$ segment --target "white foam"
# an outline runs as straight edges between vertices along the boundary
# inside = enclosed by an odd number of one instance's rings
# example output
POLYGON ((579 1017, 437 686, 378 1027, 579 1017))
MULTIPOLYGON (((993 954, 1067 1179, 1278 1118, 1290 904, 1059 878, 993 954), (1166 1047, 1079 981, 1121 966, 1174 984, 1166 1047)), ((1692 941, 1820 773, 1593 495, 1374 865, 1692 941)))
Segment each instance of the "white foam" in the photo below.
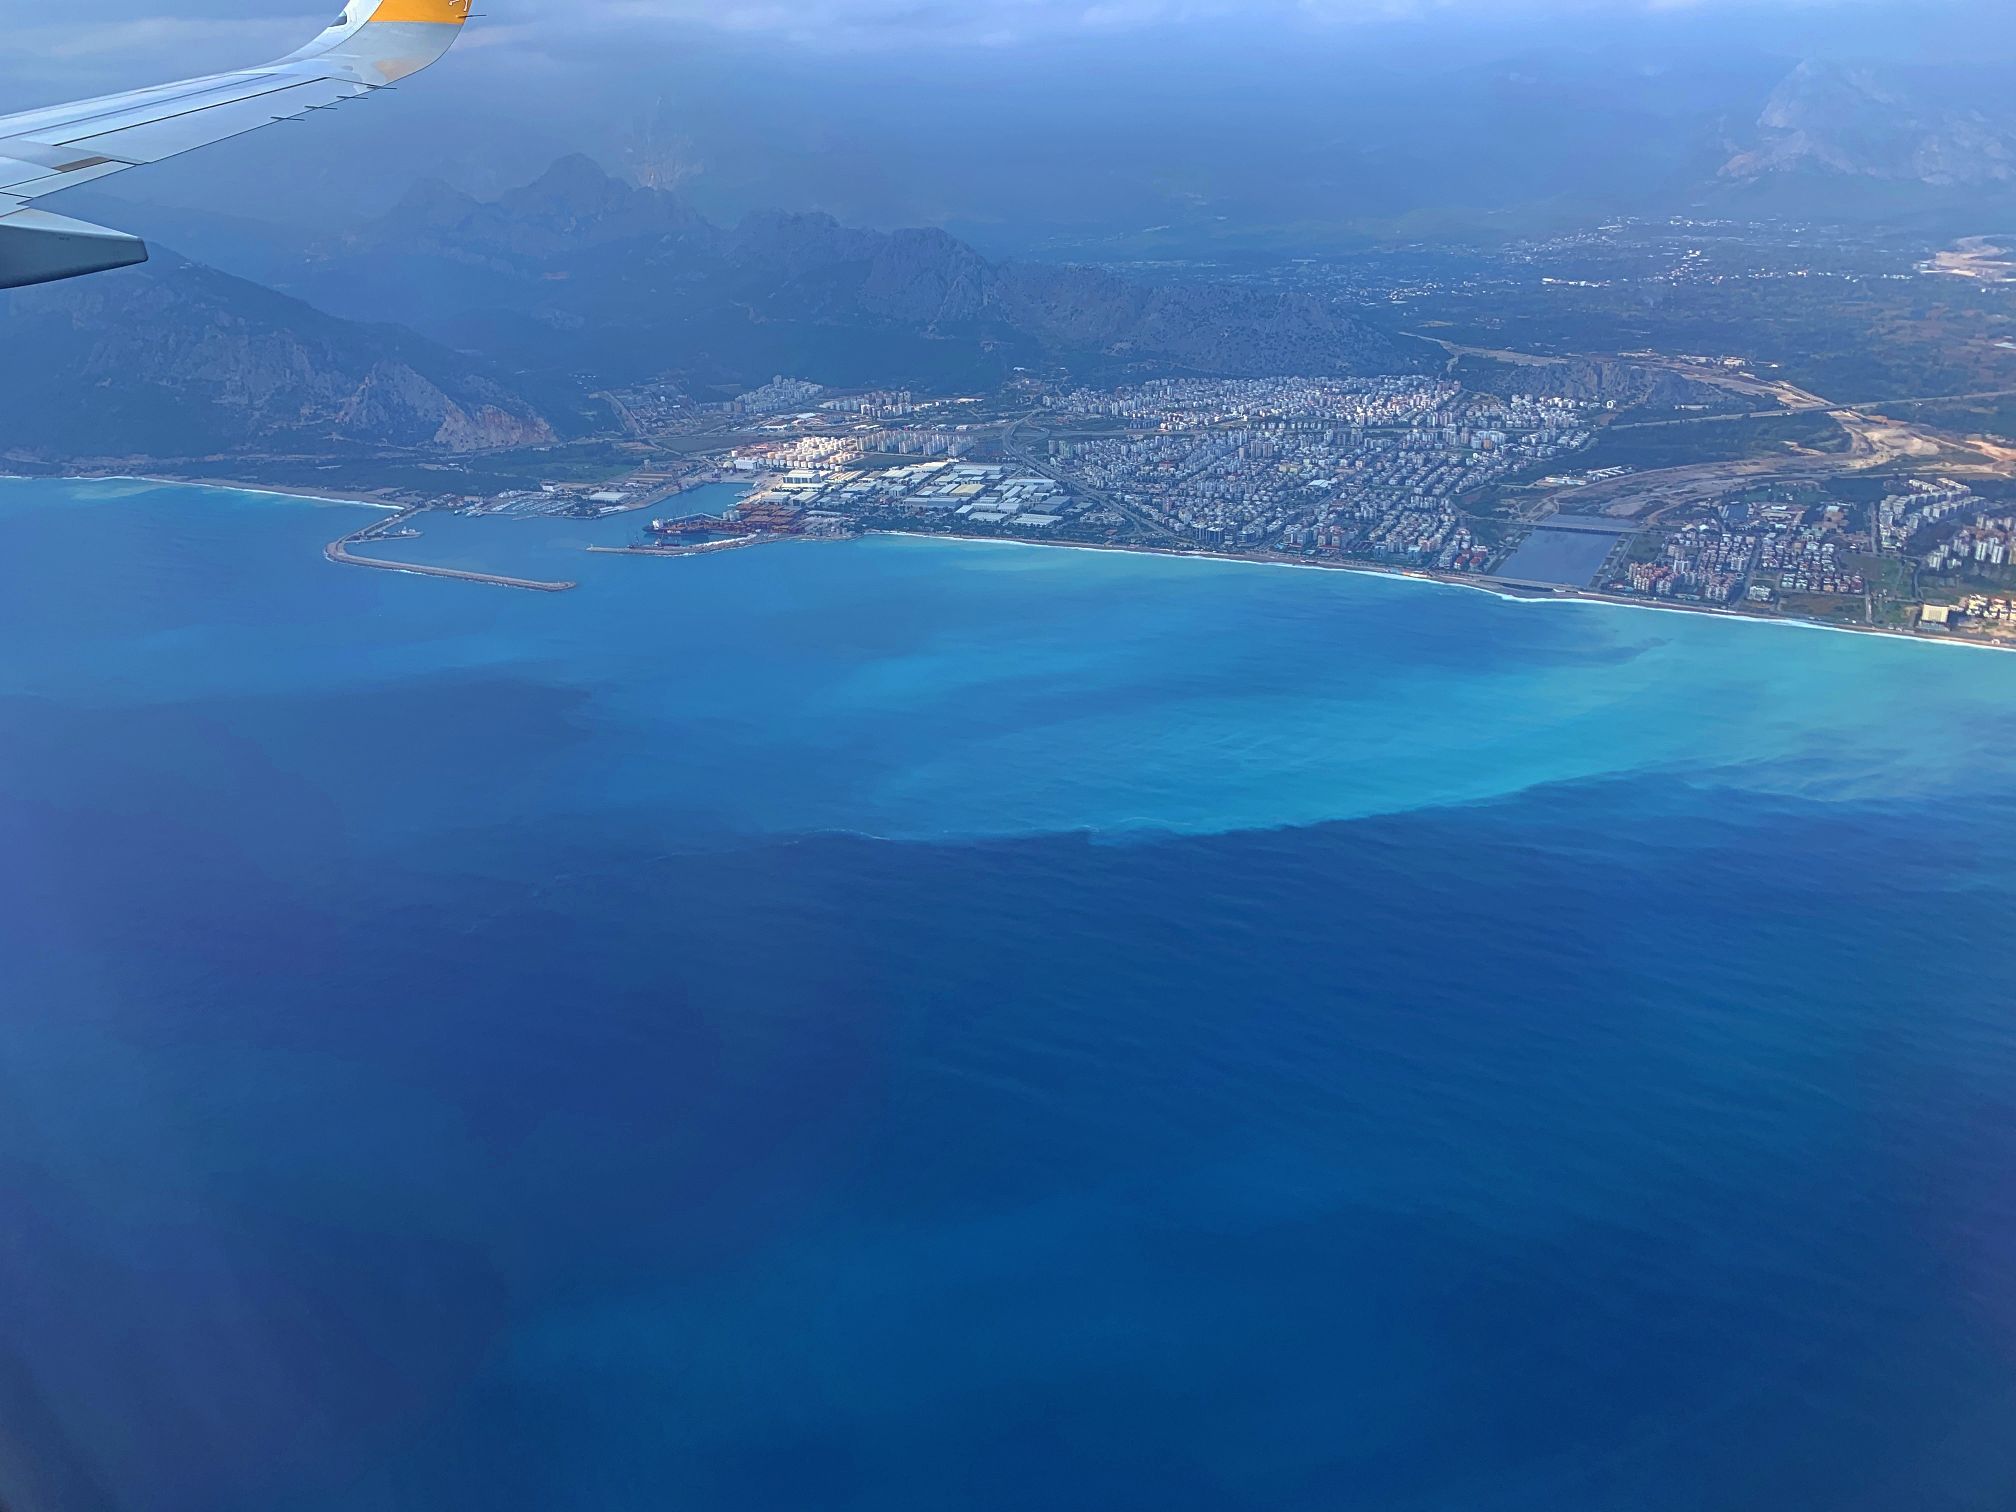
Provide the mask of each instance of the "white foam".
POLYGON ((1899 641, 1922 646, 1941 646, 2000 653, 2016 648, 1982 641, 1924 636, 1877 627, 1836 626, 1794 617, 1769 617, 1722 610, 1626 600, 1569 589, 1556 593, 1508 593, 1484 581, 1471 582, 1360 563, 1300 563, 1206 552, 1178 552, 1146 547, 1101 546, 1083 543, 1029 541, 1004 538, 948 536, 902 531, 874 531, 869 534, 966 546, 1017 547, 1041 551, 1089 552, 1117 556, 1147 557, 1169 561, 1200 561, 1248 567, 1334 573, 1484 594, 1507 604, 1565 606, 1680 615, 1695 621, 1725 625, 1796 629, 1899 641))

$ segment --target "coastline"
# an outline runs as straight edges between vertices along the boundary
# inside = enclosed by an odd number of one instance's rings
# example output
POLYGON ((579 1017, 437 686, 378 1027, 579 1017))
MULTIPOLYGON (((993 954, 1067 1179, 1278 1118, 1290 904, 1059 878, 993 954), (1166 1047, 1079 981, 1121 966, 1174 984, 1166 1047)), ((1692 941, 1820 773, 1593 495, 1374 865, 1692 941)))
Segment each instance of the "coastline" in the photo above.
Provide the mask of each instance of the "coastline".
POLYGON ((72 483, 132 482, 161 486, 198 488, 341 507, 365 507, 393 514, 392 521, 376 521, 347 533, 324 546, 324 557, 333 564, 541 593, 564 593, 579 586, 574 581, 540 580, 355 554, 349 548, 375 536, 376 532, 425 512, 420 509, 358 495, 335 494, 295 488, 245 485, 227 480, 196 480, 132 474, 100 474, 88 476, 66 475, 45 481, 72 483))
MULTIPOLYGON (((1491 580, 1466 575, 1348 560, 1318 561, 1139 545, 1029 540, 1016 538, 950 535, 875 528, 856 538, 881 537, 977 546, 1144 556, 1263 568, 1346 573, 1482 593, 1502 602, 1518 604, 1575 604, 1710 618, 1725 622, 1899 640, 1922 646, 1944 646, 1998 653, 2016 652, 2016 640, 2009 643, 1950 636, 1933 636, 1882 626, 1832 624, 1793 616, 1761 614, 1738 608, 1657 602, 1565 586, 1550 591, 1512 592, 1491 580)), ((128 482, 218 490, 331 505, 366 507, 398 515, 420 511, 363 495, 240 483, 225 479, 189 479, 140 474, 94 474, 21 480, 71 483, 128 482)), ((579 586, 507 578, 350 555, 348 546, 372 526, 332 541, 324 552, 331 562, 431 576, 493 582, 497 585, 551 592, 579 586)), ((589 553, 672 558, 706 555, 768 542, 762 537, 678 550, 650 547, 586 547, 589 553)))
POLYGON ((363 494, 326 491, 267 484, 253 485, 225 479, 193 478, 143 474, 101 473, 86 475, 50 475, 45 478, 24 477, 20 480, 71 483, 102 483, 115 482, 138 483, 169 487, 187 487, 221 490, 256 496, 292 499, 334 505, 366 507, 396 513, 405 512, 406 506, 363 494))
POLYGON ((1947 646, 2001 653, 2016 651, 2016 642, 2005 644, 1966 638, 1928 636, 1880 626, 1837 625, 1792 616, 1760 614, 1739 609, 1652 602, 1625 596, 1564 587, 1548 592, 1509 592, 1491 580, 1458 574, 1388 567, 1357 561, 1300 561, 1272 557, 1137 546, 942 535, 915 531, 875 530, 864 533, 870 536, 1057 551, 1081 551, 1201 561, 1252 567, 1346 573, 1482 593, 1502 602, 1518 604, 1577 604, 1709 618, 1725 622, 1900 640, 1923 646, 1947 646))

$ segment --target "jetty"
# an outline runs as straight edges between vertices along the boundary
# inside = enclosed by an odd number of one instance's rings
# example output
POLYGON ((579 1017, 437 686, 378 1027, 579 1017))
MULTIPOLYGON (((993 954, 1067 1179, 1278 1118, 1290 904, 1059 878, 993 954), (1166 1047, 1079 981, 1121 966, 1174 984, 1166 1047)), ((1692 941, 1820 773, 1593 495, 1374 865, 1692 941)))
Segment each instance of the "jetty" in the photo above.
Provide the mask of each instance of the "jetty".
POLYGON ((412 538, 421 532, 403 528, 417 511, 410 511, 396 519, 368 526, 343 537, 325 547, 325 558, 334 563, 418 576, 456 580, 526 591, 553 593, 571 591, 579 585, 573 581, 552 581, 521 578, 506 575, 358 555, 351 548, 367 541, 412 538))

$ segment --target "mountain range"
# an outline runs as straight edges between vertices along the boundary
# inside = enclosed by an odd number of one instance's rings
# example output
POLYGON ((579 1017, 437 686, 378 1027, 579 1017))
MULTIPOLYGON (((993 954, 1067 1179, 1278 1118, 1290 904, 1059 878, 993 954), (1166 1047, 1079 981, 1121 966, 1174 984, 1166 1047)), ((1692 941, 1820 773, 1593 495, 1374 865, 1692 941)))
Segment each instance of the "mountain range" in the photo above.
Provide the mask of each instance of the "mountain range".
POLYGON ((1773 92, 1757 121, 1750 141, 1723 166, 1724 178, 1750 182, 1785 173, 1817 173, 1845 180, 1922 186, 1932 190, 2006 188, 2016 183, 2016 109, 2000 89, 1969 90, 1947 73, 1930 78, 1908 72, 1810 62, 1800 65, 1773 92))
POLYGON ((1060 361, 1081 368, 1145 363, 1221 374, 1390 372, 1422 367, 1430 355, 1344 304, 1233 284, 1138 280, 1083 266, 993 261, 943 230, 863 231, 815 213, 759 212, 732 228, 717 226, 673 194, 616 181, 587 157, 569 156, 524 188, 485 202, 437 181, 420 184, 385 217, 322 252, 304 271, 300 289, 318 304, 352 315, 387 315, 515 368, 561 366, 605 384, 669 375, 699 390, 744 387, 788 370, 825 383, 950 388, 1000 381, 1016 366, 1060 361))
MULTIPOLYGON (((162 460, 352 452, 469 453, 547 444, 592 430, 601 412, 591 394, 645 380, 667 380, 700 397, 727 397, 787 373, 834 386, 976 391, 995 387, 1019 369, 1063 369, 1088 382, 1176 372, 1231 376, 1424 372, 1448 361, 1428 343, 1387 330, 1346 300, 1193 275, 1129 276, 1078 265, 992 260, 943 230, 864 231, 818 213, 764 212, 721 227, 674 194, 616 180, 586 157, 563 157, 533 182, 486 201, 434 181, 420 183, 386 214, 275 269, 285 293, 164 252, 145 268, 15 294, 1 302, 0 457, 22 462, 162 460)), ((1546 375, 1583 395, 1632 402, 1713 400, 1682 381, 1625 364, 1597 363, 1546 375)), ((1507 380, 1496 368, 1465 374, 1485 386, 1507 380)))
POLYGON ((9 359, 0 366, 0 455, 18 462, 87 459, 188 459, 254 450, 300 454, 363 448, 458 453, 551 442, 568 423, 565 402, 543 408, 476 358, 454 352, 396 325, 364 325, 332 316, 293 298, 158 250, 152 263, 118 274, 15 292, 0 303, 0 338, 9 359))
POLYGON ((361 449, 461 453, 543 444, 581 432, 593 390, 667 377, 700 394, 732 395, 787 372, 830 384, 946 390, 993 387, 1019 367, 1068 361, 1075 371, 1152 367, 1227 374, 1384 372, 1425 368, 1435 354, 1336 302, 1227 284, 1139 281, 1080 266, 993 262, 943 230, 868 231, 816 214, 764 213, 721 228, 674 195, 621 182, 578 155, 561 159, 535 181, 488 201, 424 181, 384 216, 275 270, 284 293, 160 250, 150 265, 120 274, 19 292, 0 302, 0 335, 11 359, 0 372, 0 456, 22 461, 199 458, 251 452, 294 455, 361 449))

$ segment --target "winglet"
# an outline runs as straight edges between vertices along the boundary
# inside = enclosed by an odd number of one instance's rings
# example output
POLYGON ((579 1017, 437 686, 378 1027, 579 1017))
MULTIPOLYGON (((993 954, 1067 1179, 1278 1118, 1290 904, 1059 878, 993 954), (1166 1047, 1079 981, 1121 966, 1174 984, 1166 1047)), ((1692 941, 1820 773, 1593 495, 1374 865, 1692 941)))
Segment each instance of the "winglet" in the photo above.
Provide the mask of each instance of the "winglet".
MULTIPOLYGON (((381 0, 368 19, 373 23, 439 24, 460 26, 467 21, 471 8, 471 0, 381 0)), ((360 5, 368 4, 370 0, 357 0, 360 5)))
POLYGON ((312 60, 339 67, 370 84, 393 82, 428 67, 451 48, 471 14, 472 0, 350 0, 348 7, 319 37, 283 62, 294 63, 312 60))

